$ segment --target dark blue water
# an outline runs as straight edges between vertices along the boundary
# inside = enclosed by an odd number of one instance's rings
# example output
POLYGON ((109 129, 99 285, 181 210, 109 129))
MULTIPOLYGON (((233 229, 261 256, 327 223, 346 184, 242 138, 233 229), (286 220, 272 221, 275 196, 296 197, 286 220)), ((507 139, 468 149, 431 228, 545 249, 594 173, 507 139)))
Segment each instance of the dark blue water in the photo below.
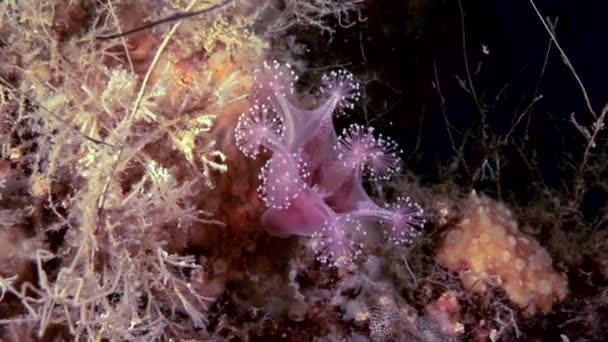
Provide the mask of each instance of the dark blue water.
MULTIPOLYGON (((551 38, 528 0, 462 1, 462 13, 457 0, 431 1, 422 6, 412 7, 405 1, 380 0, 367 6, 368 20, 353 29, 340 31, 333 43, 335 59, 351 64, 350 68, 373 79, 366 84, 368 112, 381 117, 373 123, 395 137, 404 148, 407 165, 424 179, 434 182, 440 180, 455 157, 452 141, 457 149, 462 145, 463 162, 457 165, 451 176, 464 185, 493 192, 497 191, 495 182, 481 182, 473 176, 485 161, 490 168, 499 168, 496 158, 500 159, 500 184, 527 199, 533 195, 527 190, 533 182, 556 189, 563 189, 574 175, 574 165, 580 162, 585 140, 571 122, 572 112, 580 124, 589 126, 593 121, 579 86, 554 44, 549 48, 551 38), (458 79, 468 82, 464 56, 465 52, 479 107, 458 79), (541 95, 542 99, 538 100, 513 128, 515 123, 534 98, 541 95), (447 131, 446 119, 450 123, 451 138, 447 131), (445 102, 442 106, 439 88, 445 102)), ((556 22, 555 33, 560 44, 584 84, 594 111, 598 114, 608 101, 608 50, 605 46, 608 30, 604 17, 608 12, 604 1, 538 0, 536 4, 543 17, 556 22)), ((602 134, 598 140, 600 151, 605 138, 602 134)))

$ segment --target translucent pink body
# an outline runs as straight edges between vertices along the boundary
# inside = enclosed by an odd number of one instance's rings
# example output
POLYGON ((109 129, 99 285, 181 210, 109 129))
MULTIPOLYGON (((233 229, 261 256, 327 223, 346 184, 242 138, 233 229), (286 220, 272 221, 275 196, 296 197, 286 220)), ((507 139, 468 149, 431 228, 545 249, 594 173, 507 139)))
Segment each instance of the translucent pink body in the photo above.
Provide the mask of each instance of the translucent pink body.
POLYGON ((366 233, 361 225, 367 221, 376 221, 384 224, 387 240, 397 243, 407 243, 418 234, 418 228, 424 224, 422 209, 408 198, 398 198, 396 202, 382 207, 375 204, 362 187, 363 176, 367 175, 374 181, 388 179, 392 173, 401 169, 397 145, 388 138, 373 136, 374 128, 354 124, 344 130, 340 136, 336 134, 332 117, 352 108, 359 97, 359 85, 351 74, 343 70, 332 72, 322 77, 321 95, 323 100, 316 109, 302 109, 293 102, 293 83, 297 78, 288 66, 274 62, 265 64, 257 74, 254 94, 256 103, 249 112, 241 114, 235 132, 236 144, 245 155, 255 158, 261 149, 271 151, 272 155, 260 172, 261 183, 259 193, 268 207, 262 218, 262 223, 269 234, 283 237, 293 235, 312 237, 321 261, 336 265, 353 260, 360 252, 361 243, 356 242, 358 235, 366 233))

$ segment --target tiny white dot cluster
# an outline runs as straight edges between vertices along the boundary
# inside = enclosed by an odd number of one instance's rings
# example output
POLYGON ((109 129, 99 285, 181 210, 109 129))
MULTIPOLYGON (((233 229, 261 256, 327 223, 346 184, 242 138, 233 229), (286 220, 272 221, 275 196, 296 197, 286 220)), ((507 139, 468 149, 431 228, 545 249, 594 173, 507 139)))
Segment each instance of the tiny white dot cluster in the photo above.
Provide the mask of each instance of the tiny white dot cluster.
POLYGON ((353 124, 343 131, 335 148, 338 160, 342 161, 345 167, 353 169, 360 168, 365 171, 375 180, 386 180, 390 178, 393 173, 400 170, 401 158, 397 155, 402 152, 394 141, 381 135, 376 138, 373 134, 375 128, 371 127, 367 127, 357 124, 353 124))
POLYGON ((274 110, 263 104, 256 103, 246 113, 242 113, 238 120, 235 130, 235 141, 238 148, 244 155, 251 158, 255 158, 263 148, 264 144, 278 144, 283 137, 283 129, 282 120, 274 110))
POLYGON ((335 98, 337 100, 336 105, 337 114, 342 114, 345 109, 350 109, 354 108, 354 104, 359 100, 361 95, 360 90, 360 83, 355 78, 353 74, 343 69, 332 71, 323 75, 321 79, 322 85, 321 92, 335 98))
POLYGON ((385 207, 390 213, 390 219, 384 222, 386 228, 384 231, 388 241, 400 245, 408 245, 412 243, 414 239, 420 235, 420 229, 425 225, 424 211, 418 203, 413 202, 409 196, 407 197, 398 197, 394 203, 386 204, 385 207))
POLYGON ((258 191, 262 199, 269 208, 280 209, 287 209, 291 205, 291 201, 296 198, 301 192, 307 188, 306 180, 310 175, 305 171, 307 164, 296 154, 275 153, 266 163, 262 168, 259 177, 261 181, 258 191))
POLYGON ((358 203, 355 211, 350 214, 377 221, 384 227, 383 234, 388 241, 396 245, 409 245, 420 235, 421 230, 425 223, 424 215, 424 211, 419 204, 415 203, 410 197, 397 197, 395 202, 385 204, 382 208, 369 199, 358 203))
POLYGON ((330 266, 334 266, 338 267, 352 263, 362 255, 362 244, 353 240, 351 234, 362 230, 361 223, 357 220, 352 219, 349 214, 337 215, 337 214, 330 219, 325 221, 323 227, 318 231, 312 234, 312 247, 317 254, 317 260, 321 263, 330 266))
POLYGON ((275 60, 268 62, 264 62, 261 69, 254 70, 254 90, 263 94, 262 97, 275 96, 279 96, 286 97, 294 93, 294 85, 298 78, 290 64, 282 64, 275 60))

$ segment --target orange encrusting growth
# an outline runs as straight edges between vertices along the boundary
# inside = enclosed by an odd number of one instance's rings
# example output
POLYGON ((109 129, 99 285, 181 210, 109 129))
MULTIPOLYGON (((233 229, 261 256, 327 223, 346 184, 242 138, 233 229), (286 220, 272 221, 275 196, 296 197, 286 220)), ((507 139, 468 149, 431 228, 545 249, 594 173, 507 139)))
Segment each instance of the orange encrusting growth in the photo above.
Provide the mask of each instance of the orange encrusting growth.
POLYGON ((535 239, 520 232, 511 212, 503 205, 485 197, 480 197, 473 193, 469 200, 467 213, 460 223, 449 230, 440 243, 436 257, 438 262, 452 271, 458 272, 465 289, 478 293, 484 293, 489 285, 501 286, 512 301, 529 314, 549 312, 554 302, 562 300, 568 293, 566 278, 553 269, 551 256, 535 239))

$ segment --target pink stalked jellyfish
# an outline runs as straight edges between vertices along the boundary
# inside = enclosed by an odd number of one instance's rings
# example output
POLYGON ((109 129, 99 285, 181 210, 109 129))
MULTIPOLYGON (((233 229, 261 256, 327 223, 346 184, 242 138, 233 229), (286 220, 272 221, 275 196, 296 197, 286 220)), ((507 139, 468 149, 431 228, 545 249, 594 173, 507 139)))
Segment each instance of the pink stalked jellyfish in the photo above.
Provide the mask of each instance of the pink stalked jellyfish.
POLYGON ((288 209, 291 203, 307 186, 306 181, 307 175, 304 171, 303 162, 296 154, 290 154, 277 150, 262 169, 260 176, 262 183, 259 190, 263 200, 269 208, 280 209, 288 209))
POLYGON ((398 156, 399 151, 396 142, 381 136, 377 138, 373 136, 374 127, 366 127, 356 124, 352 124, 348 129, 344 129, 336 147, 337 155, 338 160, 342 161, 344 167, 351 169, 360 169, 369 173, 372 178, 378 180, 384 180, 389 179, 392 174, 400 169, 400 159, 398 156))
POLYGON ((379 222, 384 226, 384 234, 389 242, 396 244, 403 245, 411 243, 419 234, 419 229, 423 227, 425 221, 423 217, 424 212, 418 204, 411 201, 410 197, 398 197, 394 203, 387 204, 382 208, 370 200, 359 203, 358 208, 351 212, 351 216, 363 220, 371 220, 379 222))
POLYGON ((408 197, 398 197, 394 203, 387 204, 386 208, 390 215, 388 215, 388 220, 383 221, 386 227, 384 232, 388 239, 390 241, 396 244, 408 244, 412 242, 412 240, 420 235, 420 229, 425 225, 424 212, 420 205, 414 202, 408 197))
POLYGON ((266 64, 256 73, 256 84, 253 91, 254 105, 250 111, 241 115, 235 131, 235 143, 245 155, 255 159, 261 149, 271 151, 272 155, 260 172, 261 183, 259 191, 268 208, 261 220, 268 233, 277 236, 299 235, 312 238, 312 245, 322 263, 337 266, 352 262, 361 252, 362 247, 357 238, 367 232, 361 223, 379 222, 385 227, 384 232, 388 241, 399 244, 406 244, 419 234, 419 230, 424 224, 422 208, 407 197, 399 197, 395 203, 380 207, 369 198, 362 185, 363 177, 367 175, 373 181, 385 180, 400 169, 399 150, 395 142, 380 135, 375 136, 373 128, 354 124, 344 130, 340 138, 336 134, 332 120, 332 116, 352 108, 360 96, 359 85, 352 74, 344 70, 333 71, 322 76, 321 103, 316 109, 303 109, 292 102, 293 84, 297 77, 289 66, 274 61, 266 64))
POLYGON ((360 222, 354 220, 347 214, 344 215, 332 215, 325 221, 321 229, 312 234, 312 247, 318 255, 318 259, 321 263, 336 266, 342 266, 353 262, 361 253, 362 245, 354 240, 352 235, 362 230, 360 222))
POLYGON ((351 73, 343 69, 340 69, 323 75, 321 80, 322 82, 321 92, 328 95, 329 100, 335 102, 335 106, 337 111, 341 112, 346 109, 353 109, 355 104, 360 98, 359 84, 351 73))
POLYGON ((281 119, 275 111, 264 104, 256 104, 250 108, 249 113, 243 113, 239 118, 235 131, 235 135, 236 145, 243 154, 254 159, 262 149, 267 149, 271 150, 275 147, 281 144, 282 136, 282 128, 281 119))
POLYGON ((322 198, 311 189, 303 190, 296 198, 291 201, 291 205, 286 209, 281 209, 269 208, 262 217, 262 223, 268 233, 274 236, 284 237, 292 235, 303 236, 310 236, 321 228, 330 216, 331 218, 334 214, 330 208, 325 204, 322 198))
MULTIPOLYGON (((293 87, 298 78, 297 76, 289 64, 282 64, 275 60, 269 62, 265 62, 262 64, 262 68, 256 70, 254 76, 255 83, 254 88, 258 99, 273 99, 279 97, 285 97, 293 94, 294 89, 293 87)), ((274 105, 278 105, 275 102, 274 105)))

